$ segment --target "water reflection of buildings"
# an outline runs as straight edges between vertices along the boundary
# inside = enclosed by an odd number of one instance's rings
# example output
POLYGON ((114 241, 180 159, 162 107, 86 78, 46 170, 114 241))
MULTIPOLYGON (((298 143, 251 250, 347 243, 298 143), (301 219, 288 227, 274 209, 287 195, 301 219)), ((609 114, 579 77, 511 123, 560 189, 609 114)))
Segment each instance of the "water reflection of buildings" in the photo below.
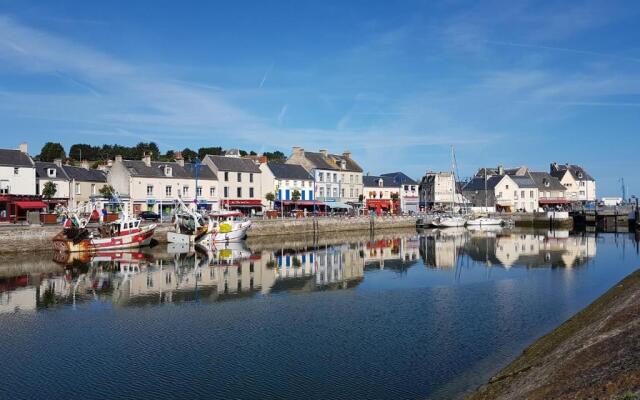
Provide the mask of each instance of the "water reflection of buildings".
POLYGON ((367 242, 363 250, 364 254, 365 269, 391 269, 401 271, 405 271, 408 267, 412 266, 419 257, 420 242, 418 235, 408 237, 374 240, 367 242))
POLYGON ((595 236, 579 235, 570 235, 565 231, 537 233, 532 232, 488 231, 471 231, 461 230, 455 233, 443 235, 446 230, 426 232, 421 238, 420 253, 426 266, 432 268, 451 268, 457 265, 462 257, 468 257, 489 266, 501 266, 505 267, 522 266, 530 268, 541 267, 574 267, 582 265, 596 255, 596 240, 595 236))

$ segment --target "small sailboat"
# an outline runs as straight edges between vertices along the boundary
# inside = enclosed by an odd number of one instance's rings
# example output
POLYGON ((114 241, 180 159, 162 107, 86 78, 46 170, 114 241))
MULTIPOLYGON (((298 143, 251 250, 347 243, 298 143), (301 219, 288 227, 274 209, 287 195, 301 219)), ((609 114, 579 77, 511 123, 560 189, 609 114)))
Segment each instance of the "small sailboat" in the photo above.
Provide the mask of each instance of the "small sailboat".
MULTIPOLYGON (((503 221, 501 219, 488 217, 489 216, 478 216, 467 221, 467 225, 472 226, 495 226, 502 225, 503 221)), ((489 210, 488 209, 488 202, 487 195, 488 197, 487 180, 487 168, 484 168, 484 185, 485 207, 485 211, 489 210)))
POLYGON ((457 185, 456 181, 457 171, 455 154, 453 146, 451 148, 452 174, 453 178, 453 189, 451 193, 451 209, 450 213, 435 218, 432 223, 437 227, 441 228, 454 227, 464 227, 467 221, 464 217, 455 213, 455 199, 457 192, 457 185))

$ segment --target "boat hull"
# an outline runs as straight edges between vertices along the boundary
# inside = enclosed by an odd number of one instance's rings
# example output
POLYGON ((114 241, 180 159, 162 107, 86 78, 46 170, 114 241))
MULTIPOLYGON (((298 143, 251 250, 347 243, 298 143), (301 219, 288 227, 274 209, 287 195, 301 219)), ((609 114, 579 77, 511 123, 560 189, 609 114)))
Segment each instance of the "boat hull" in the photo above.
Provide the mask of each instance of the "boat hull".
POLYGON ((502 225, 502 220, 491 218, 479 218, 467 221, 467 225, 472 226, 497 226, 502 225))
POLYGON ((156 225, 150 225, 130 234, 105 238, 88 238, 75 242, 67 238, 63 231, 53 238, 53 246, 55 250, 62 252, 93 252, 97 251, 136 248, 150 245, 156 225))

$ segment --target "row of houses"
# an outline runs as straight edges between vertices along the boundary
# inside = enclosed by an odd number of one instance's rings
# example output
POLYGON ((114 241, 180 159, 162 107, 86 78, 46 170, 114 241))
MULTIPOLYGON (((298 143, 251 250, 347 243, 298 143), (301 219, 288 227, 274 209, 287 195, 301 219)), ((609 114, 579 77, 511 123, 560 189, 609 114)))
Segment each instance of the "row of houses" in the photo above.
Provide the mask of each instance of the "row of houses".
POLYGON ((167 215, 177 206, 177 198, 205 210, 238 209, 248 214, 271 209, 302 209, 320 211, 363 209, 380 213, 416 212, 456 204, 469 203, 478 207, 485 206, 507 211, 533 211, 542 206, 564 205, 570 202, 595 200, 595 181, 583 168, 573 165, 552 164, 550 172, 534 172, 525 167, 506 169, 501 167, 480 169, 474 178, 463 184, 456 182, 454 174, 429 172, 418 182, 400 171, 373 176, 365 172, 349 151, 337 155, 324 150, 309 152, 300 147, 293 147, 290 157, 283 163, 270 162, 264 157, 242 156, 238 150, 229 150, 223 155, 207 155, 201 160, 187 163, 177 151, 173 161, 154 161, 148 154, 138 160, 128 160, 118 156, 93 170, 85 161, 78 166, 64 165, 61 159, 50 162, 35 161, 28 154, 27 144, 22 144, 18 150, 0 149, 0 219, 17 219, 29 209, 47 209, 51 211, 58 207, 95 209, 125 207, 135 215, 146 210, 167 215), (117 199, 102 196, 101 189, 110 185, 118 195, 117 199), (53 184, 56 193, 43 192, 53 184))
POLYGON ((420 203, 426 209, 441 209, 450 208, 452 204, 458 206, 465 204, 474 207, 498 211, 513 212, 517 211, 532 212, 542 209, 553 209, 566 208, 571 204, 592 202, 596 200, 596 181, 582 166, 567 164, 560 164, 553 162, 550 166, 549 172, 533 171, 525 166, 510 169, 500 166, 493 168, 480 168, 474 176, 466 182, 456 182, 453 174, 448 172, 427 172, 420 182, 420 203))
POLYGON ((90 168, 86 161, 77 166, 63 164, 62 159, 51 162, 35 161, 28 153, 27 145, 23 143, 18 150, 0 149, 0 197, 0 219, 22 219, 28 209, 46 209, 52 213, 58 207, 111 210, 124 205, 134 216, 145 210, 167 215, 176 207, 178 198, 205 210, 238 209, 248 214, 261 210, 294 208, 320 211, 343 210, 365 208, 380 212, 418 211, 418 183, 403 173, 398 172, 374 176, 364 175, 363 170, 348 152, 332 154, 325 150, 307 152, 299 147, 294 147, 291 155, 284 163, 270 162, 264 157, 242 157, 237 149, 228 150, 224 155, 207 155, 196 163, 185 161, 178 151, 173 161, 154 161, 149 154, 138 160, 128 160, 118 156, 95 169, 90 168), (101 191, 105 186, 111 186, 118 195, 117 199, 102 196, 101 191), (53 184, 56 192, 44 194, 42 189, 53 184))

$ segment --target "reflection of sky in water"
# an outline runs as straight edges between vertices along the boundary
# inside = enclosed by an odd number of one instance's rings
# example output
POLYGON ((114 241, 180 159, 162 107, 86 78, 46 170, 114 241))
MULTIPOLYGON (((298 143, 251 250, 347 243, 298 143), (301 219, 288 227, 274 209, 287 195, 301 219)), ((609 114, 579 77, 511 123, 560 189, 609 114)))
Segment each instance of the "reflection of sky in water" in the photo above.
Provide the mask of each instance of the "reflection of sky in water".
POLYGON ((484 381, 534 339, 556 326, 639 266, 636 243, 631 235, 581 235, 451 231, 399 237, 390 236, 300 249, 299 245, 272 243, 252 250, 239 246, 208 254, 171 254, 157 248, 150 254, 123 254, 114 258, 66 260, 67 272, 49 260, 21 260, 0 270, 0 352, 8 363, 0 389, 0 398, 40 397, 42 387, 51 387, 50 398, 103 398, 120 396, 166 398, 184 397, 225 398, 417 398, 429 396, 452 398, 484 381))

